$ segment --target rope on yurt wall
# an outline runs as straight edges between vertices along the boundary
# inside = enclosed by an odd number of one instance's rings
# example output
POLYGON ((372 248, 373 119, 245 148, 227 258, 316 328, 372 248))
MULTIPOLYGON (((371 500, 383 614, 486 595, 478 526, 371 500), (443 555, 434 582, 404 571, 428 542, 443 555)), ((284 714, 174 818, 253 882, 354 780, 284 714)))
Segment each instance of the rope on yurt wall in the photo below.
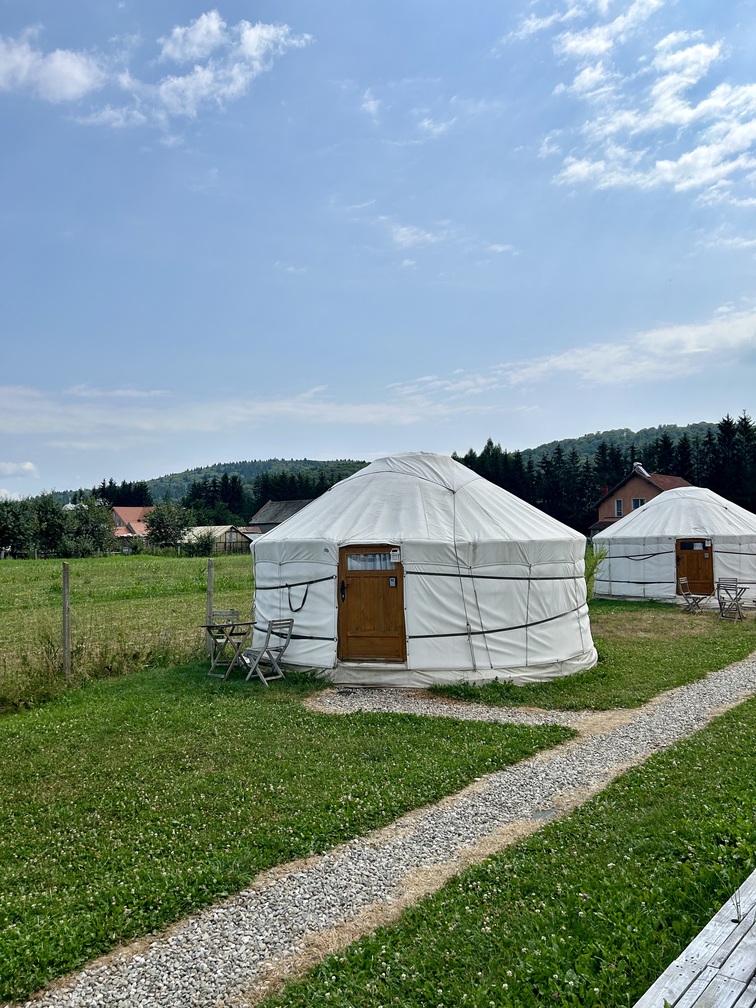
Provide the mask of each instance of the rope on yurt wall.
POLYGON ((540 625, 557 620, 581 611, 583 607, 582 605, 536 621, 511 626, 488 629, 482 629, 479 631, 470 631, 450 633, 419 634, 411 635, 409 639, 426 639, 440 637, 484 636, 488 634, 495 634, 524 629, 540 625))
POLYGON ((451 572, 423 571, 406 571, 406 576, 412 576, 421 574, 425 577, 459 577, 476 580, 519 581, 573 581, 578 580, 574 574, 536 577, 531 577, 519 575, 498 575, 470 574, 451 572))
POLYGON ((609 578, 594 578, 594 584, 614 583, 619 584, 642 585, 667 585, 671 583, 669 579, 665 579, 654 581, 646 580, 636 581, 632 581, 628 579, 623 579, 615 577, 609 578))
POLYGON ((306 584, 301 603, 297 608, 292 605, 292 598, 291 594, 292 586, 288 586, 287 591, 287 595, 289 610, 293 613, 297 613, 302 610, 306 602, 309 590, 309 584, 306 584))
MULTIPOLYGON (((287 599, 290 612, 295 613, 302 611, 306 602, 311 585, 327 581, 336 580, 336 575, 331 575, 321 578, 298 582, 263 586, 259 585, 254 586, 256 591, 287 590, 287 599), (302 587, 303 585, 305 589, 301 603, 295 607, 292 603, 291 588, 302 587)), ((314 639, 331 639, 329 638, 311 638, 314 639)))
POLYGON ((642 561, 659 556, 667 555, 671 556, 675 555, 675 550, 661 550, 656 552, 651 552, 643 554, 636 554, 632 555, 628 554, 615 554, 613 553, 607 558, 611 560, 622 559, 637 561, 642 561))
MULTIPOLYGON (((477 610, 480 617, 481 627, 483 622, 477 590, 476 578, 473 575, 472 580, 473 589, 477 610)), ((483 640, 490 669, 493 668, 493 663, 491 657, 488 641, 485 630, 483 630, 483 640)))
POLYGON ((271 585, 255 585, 256 591, 288 589, 303 586, 308 586, 322 582, 336 579, 336 575, 330 575, 322 578, 290 583, 286 583, 271 585))
MULTIPOLYGON (((473 636, 482 636, 489 667, 494 668, 491 656, 478 594, 475 574, 471 573, 463 575, 457 545, 457 492, 452 489, 453 503, 453 541, 460 591, 462 597, 466 624, 466 630, 471 657, 473 673, 477 675, 477 664, 473 636), (463 582, 466 577, 471 581, 480 630, 473 633, 468 614, 463 582)), ((443 634, 438 636, 455 636, 443 634)))
MULTIPOLYGON (((472 630, 468 614, 463 582, 462 567, 457 546, 457 508, 456 491, 450 488, 453 501, 453 545, 459 583, 460 593, 462 600, 465 621, 466 633, 430 635, 419 635, 423 636, 467 636, 471 658, 473 673, 477 675, 477 665, 474 647, 472 630)), ((482 626, 482 618, 480 621, 482 626)))

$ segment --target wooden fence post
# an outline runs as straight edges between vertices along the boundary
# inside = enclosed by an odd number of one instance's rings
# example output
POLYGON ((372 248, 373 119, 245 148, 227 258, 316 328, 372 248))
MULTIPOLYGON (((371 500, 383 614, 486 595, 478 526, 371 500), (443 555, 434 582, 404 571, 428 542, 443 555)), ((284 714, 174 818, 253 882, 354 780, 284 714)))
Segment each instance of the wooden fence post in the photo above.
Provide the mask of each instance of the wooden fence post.
MULTIPOLYGON (((213 602, 214 592, 214 559, 208 559, 207 580, 206 624, 210 625, 213 621, 213 610, 214 606, 213 602)), ((209 631, 206 631, 206 638, 205 649, 208 656, 212 654, 212 638, 209 631)))
POLYGON ((62 588, 63 604, 62 623, 63 645, 62 663, 65 682, 69 685, 71 676, 71 640, 70 611, 70 587, 69 564, 64 562, 62 566, 62 588))

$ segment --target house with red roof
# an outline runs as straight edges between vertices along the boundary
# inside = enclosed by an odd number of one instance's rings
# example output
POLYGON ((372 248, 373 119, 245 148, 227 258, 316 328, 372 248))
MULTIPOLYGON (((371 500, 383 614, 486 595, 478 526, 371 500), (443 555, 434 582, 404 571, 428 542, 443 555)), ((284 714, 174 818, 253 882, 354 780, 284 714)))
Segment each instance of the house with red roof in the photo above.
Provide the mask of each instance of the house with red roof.
POLYGON ((111 508, 115 527, 115 537, 130 537, 134 536, 145 537, 149 531, 144 521, 145 516, 154 510, 154 506, 120 506, 111 508))
POLYGON ((640 462, 635 462, 631 472, 611 489, 607 489, 598 503, 598 519, 591 527, 591 534, 604 530, 617 521, 667 490, 683 487, 691 486, 690 482, 681 477, 647 472, 640 462))

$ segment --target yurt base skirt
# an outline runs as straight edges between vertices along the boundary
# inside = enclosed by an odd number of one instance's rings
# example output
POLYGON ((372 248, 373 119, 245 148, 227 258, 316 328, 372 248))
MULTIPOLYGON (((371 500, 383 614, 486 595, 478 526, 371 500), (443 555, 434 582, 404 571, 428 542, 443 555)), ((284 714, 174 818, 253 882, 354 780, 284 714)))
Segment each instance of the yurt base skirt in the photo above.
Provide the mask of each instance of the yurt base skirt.
POLYGON ((337 686, 365 687, 424 688, 436 684, 449 684, 462 681, 479 685, 496 679, 519 685, 525 685, 548 681, 592 668, 598 662, 595 647, 581 654, 561 661, 542 665, 508 668, 481 668, 474 670, 409 669, 404 665, 365 662, 339 663, 335 668, 319 670, 319 675, 337 686))

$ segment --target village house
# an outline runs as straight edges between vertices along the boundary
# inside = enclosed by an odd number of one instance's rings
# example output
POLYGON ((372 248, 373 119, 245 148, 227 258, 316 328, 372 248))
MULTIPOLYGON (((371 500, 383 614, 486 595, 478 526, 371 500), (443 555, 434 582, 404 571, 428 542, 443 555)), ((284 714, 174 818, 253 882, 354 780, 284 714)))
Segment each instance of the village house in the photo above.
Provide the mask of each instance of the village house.
POLYGON ((611 489, 607 489, 598 503, 598 519, 590 528, 591 535, 604 530, 617 521, 667 490, 691 486, 690 482, 681 477, 647 472, 640 462, 635 462, 632 471, 611 489))
POLYGON ((249 525, 257 527, 263 534, 276 527, 311 503, 311 500, 269 501, 249 519, 249 525))
POLYGON ((117 538, 135 537, 146 537, 148 528, 144 521, 145 516, 149 514, 154 510, 154 506, 119 506, 111 508, 115 527, 115 534, 117 538))

